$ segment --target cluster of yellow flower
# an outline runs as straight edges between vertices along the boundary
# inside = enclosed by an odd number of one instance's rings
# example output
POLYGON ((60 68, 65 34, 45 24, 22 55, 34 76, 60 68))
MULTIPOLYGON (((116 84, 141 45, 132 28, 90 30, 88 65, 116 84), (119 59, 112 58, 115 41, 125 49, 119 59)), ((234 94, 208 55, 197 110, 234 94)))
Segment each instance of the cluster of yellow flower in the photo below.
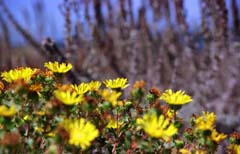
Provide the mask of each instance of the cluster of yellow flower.
POLYGON ((22 80, 21 79, 25 81, 26 82, 28 82, 33 74, 36 72, 36 69, 34 69, 27 67, 25 68, 21 67, 19 68, 18 68, 11 70, 7 72, 3 72, 2 71, 1 76, 3 79, 4 80, 9 83, 11 83, 18 80, 22 80))
POLYGON ((209 136, 211 140, 217 143, 221 142, 223 140, 228 136, 222 133, 218 133, 216 129, 215 128, 216 115, 214 113, 204 112, 203 111, 203 115, 199 117, 197 117, 195 122, 195 126, 197 130, 206 131, 211 131, 211 132, 209 136))
POLYGON ((141 128, 143 128, 146 133, 153 137, 158 138, 162 138, 167 141, 169 141, 173 135, 177 134, 178 130, 174 125, 174 124, 170 122, 170 120, 164 117, 164 115, 157 116, 156 112, 151 114, 146 114, 142 117, 144 118, 138 118, 136 122, 141 128))
MULTIPOLYGON (((177 111, 184 105, 193 101, 191 97, 181 90, 174 92, 170 89, 166 89, 162 94, 158 88, 154 87, 147 92, 145 90, 145 81, 136 81, 132 88, 128 97, 124 99, 123 90, 129 86, 129 84, 126 78, 119 78, 111 80, 83 82, 78 84, 63 84, 58 78, 72 69, 73 66, 69 63, 48 62, 44 64, 47 70, 34 69, 27 67, 23 67, 0 73, 4 83, 0 81, 0 128, 7 132, 24 128, 30 133, 32 129, 32 136, 37 135, 43 135, 45 139, 52 138, 56 138, 55 144, 63 145, 62 142, 72 146, 79 147, 83 150, 93 149, 97 152, 98 146, 106 146, 103 144, 111 144, 112 150, 122 146, 128 149, 128 153, 134 152, 138 152, 139 149, 148 152, 158 151, 160 153, 171 148, 176 150, 181 153, 201 153, 214 152, 218 144, 228 136, 218 132, 215 127, 216 117, 215 113, 203 112, 203 116, 194 116, 192 119, 192 127, 185 130, 183 136, 179 136, 183 126, 182 118, 178 117, 177 111), (143 146, 148 142, 148 146, 155 144, 150 143, 155 141, 160 141, 157 148, 151 147, 149 151, 143 146), (20 84, 16 89, 15 85, 20 84), (113 133, 116 137, 111 137, 113 133), (95 138, 100 138, 98 142, 95 138), (98 144, 91 144, 93 142, 98 144), (1 120, 2 116, 4 120, 1 120)), ((233 135, 234 140, 228 148, 234 152, 239 153, 239 135, 233 135)), ((0 137, 0 144, 5 139, 0 137)), ((24 133, 18 132, 24 137, 24 133)), ((25 144, 29 144, 28 140, 25 144)))
MULTIPOLYGON (((217 131, 215 128, 216 115, 214 113, 205 112, 203 111, 203 116, 193 117, 193 128, 189 128, 186 132, 187 135, 196 138, 197 142, 198 142, 204 145, 206 144, 206 148, 207 146, 212 152, 216 150, 216 145, 217 145, 227 137, 227 135, 222 133, 217 132, 217 131), (197 140, 197 138, 202 140, 197 140)), ((208 153, 208 149, 200 147, 195 143, 191 144, 187 144, 185 148, 180 149, 180 152, 184 154, 191 154, 192 152, 199 153, 204 153, 202 154, 208 153)))
MULTIPOLYGON (((100 81, 92 81, 88 83, 84 83, 84 82, 78 85, 73 85, 68 86, 67 90, 61 90, 61 88, 57 90, 55 90, 54 94, 57 99, 63 103, 67 105, 71 105, 82 102, 83 100, 83 95, 87 93, 88 92, 98 92, 107 100, 112 103, 113 107, 117 105, 117 99, 121 96, 121 92, 118 92, 108 89, 99 90, 101 83, 100 81)), ((124 89, 126 87, 127 79, 122 78, 118 78, 115 80, 107 80, 103 83, 105 84, 107 88, 115 89, 116 88, 124 89)))
POLYGON ((175 93, 170 89, 168 90, 167 90, 162 94, 163 95, 159 98, 165 101, 170 105, 183 105, 187 103, 192 102, 192 98, 189 95, 185 94, 185 92, 181 90, 180 90, 175 93))
POLYGON ((11 105, 9 109, 6 105, 1 105, 0 108, 0 116, 9 117, 11 117, 15 115, 16 113, 16 111, 15 106, 11 105))
POLYGON ((55 61, 56 62, 48 62, 44 64, 44 66, 53 72, 58 73, 65 73, 72 69, 72 64, 69 63, 65 64, 67 63, 63 63, 59 64, 59 63, 55 61))
POLYGON ((81 118, 80 119, 76 119, 72 120, 66 119, 60 124, 65 130, 69 132, 69 144, 76 145, 74 146, 79 146, 84 150, 90 146, 91 141, 92 141, 97 137, 99 136, 99 132, 96 128, 91 122, 87 122, 85 119, 81 118))

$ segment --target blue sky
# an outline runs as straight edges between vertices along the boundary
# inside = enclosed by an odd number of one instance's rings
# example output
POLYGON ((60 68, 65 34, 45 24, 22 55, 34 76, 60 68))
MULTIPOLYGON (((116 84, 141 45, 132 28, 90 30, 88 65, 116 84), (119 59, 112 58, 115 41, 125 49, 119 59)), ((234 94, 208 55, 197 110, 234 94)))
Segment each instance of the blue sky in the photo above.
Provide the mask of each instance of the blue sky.
MULTIPOLYGON (((46 28, 44 34, 37 34, 38 28, 35 21, 38 20, 42 22, 41 17, 37 17, 34 13, 33 3, 37 1, 38 0, 4 0, 4 1, 10 10, 14 15, 14 16, 20 23, 23 27, 28 27, 28 31, 33 34, 34 34, 36 38, 40 40, 44 37, 49 36, 54 38, 55 39, 60 39, 63 35, 64 20, 59 10, 59 5, 64 1, 62 0, 40 0, 45 5, 44 10, 45 14, 43 18, 44 18, 45 22, 44 24, 46 28)), ((184 7, 185 8, 187 21, 192 24, 198 24, 200 20, 200 13, 199 0, 185 0, 184 7)), ((16 36, 15 38, 14 42, 20 43, 20 44, 24 42, 23 38, 17 37, 18 35, 14 29, 11 29, 11 34, 16 36)), ((137 10, 141 5, 141 0, 133 0, 133 4, 134 10, 137 10)), ((117 0, 112 0, 112 3, 115 4, 117 0)), ((80 12, 80 16, 82 13, 84 12, 80 12)), ((82 20, 81 23, 83 19, 79 19, 82 20)), ((136 12, 138 11, 133 11, 136 12)))
MULTIPOLYGON (((30 11, 33 11, 32 6, 32 2, 36 2, 38 0, 5 0, 5 2, 8 6, 12 12, 20 18, 21 18, 21 13, 19 13, 25 9, 26 9, 30 11)), ((184 6, 187 12, 187 20, 190 21, 194 19, 200 19, 200 15, 199 0, 185 0, 184 2, 184 6)), ((54 16, 56 17, 61 15, 58 7, 60 3, 62 3, 63 0, 41 0, 45 5, 46 6, 46 10, 54 16)), ((137 9, 137 8, 141 6, 141 0, 133 0, 134 8, 136 11, 137 9)), ((112 0, 113 2, 114 4, 116 0, 112 0)))

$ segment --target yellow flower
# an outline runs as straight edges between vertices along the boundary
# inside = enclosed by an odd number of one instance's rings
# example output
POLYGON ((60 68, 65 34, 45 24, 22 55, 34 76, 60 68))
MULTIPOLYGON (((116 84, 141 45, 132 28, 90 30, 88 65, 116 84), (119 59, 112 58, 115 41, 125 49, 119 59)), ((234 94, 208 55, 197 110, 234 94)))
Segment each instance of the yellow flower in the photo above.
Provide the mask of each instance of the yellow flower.
POLYGON ((161 115, 158 117, 156 113, 151 113, 153 114, 145 114, 142 119, 140 118, 138 118, 136 122, 146 133, 152 137, 159 138, 161 138, 167 141, 169 141, 172 136, 177 133, 178 129, 167 119, 162 115, 161 115))
POLYGON ((42 116, 46 114, 44 111, 36 111, 35 114, 39 116, 42 116))
POLYGON ((228 147, 229 150, 232 150, 230 151, 235 153, 233 154, 240 154, 240 145, 234 144, 230 144, 228 147))
POLYGON ((180 90, 174 93, 173 92, 171 89, 169 89, 165 91, 160 98, 160 99, 165 101, 167 103, 171 105, 183 105, 192 101, 192 99, 189 95, 185 94, 185 92, 180 90))
POLYGON ((112 80, 108 80, 104 81, 104 83, 106 86, 107 87, 113 89, 122 89, 120 90, 124 89, 130 85, 128 84, 127 83, 127 79, 125 78, 119 78, 112 80))
POLYGON ((106 101, 110 102, 112 105, 114 107, 119 104, 118 98, 121 96, 121 92, 111 91, 109 89, 105 89, 101 91, 101 95, 104 99, 106 101))
POLYGON ((82 101, 83 97, 82 95, 77 94, 77 92, 73 91, 74 92, 68 91, 55 90, 54 93, 54 95, 58 100, 67 105, 73 105, 78 103, 82 101))
POLYGON ((228 136, 222 133, 219 133, 215 130, 217 129, 213 129, 211 133, 211 137, 210 137, 212 141, 216 142, 217 143, 221 142, 223 140, 228 136))
POLYGON ((55 133, 54 132, 51 132, 47 133, 47 136, 50 137, 54 137, 55 135, 55 133))
POLYGON ((65 64, 67 63, 63 63, 59 64, 61 63, 54 61, 56 62, 46 62, 44 65, 44 66, 53 72, 58 73, 65 73, 72 69, 72 64, 69 63, 65 64))
MULTIPOLYGON (((181 149, 178 151, 182 154, 191 154, 193 153, 185 148, 181 149)), ((205 150, 192 150, 195 151, 195 154, 207 154, 207 151, 205 150)))
POLYGON ((81 118, 80 119, 70 120, 66 120, 63 122, 63 126, 69 134, 69 144, 79 147, 79 146, 84 150, 88 148, 93 140, 97 137, 99 136, 99 132, 93 124, 89 122, 86 122, 85 119, 81 118))
POLYGON ((206 154, 209 153, 205 150, 197 150, 196 149, 195 154, 206 154))
POLYGON ((201 116, 196 118, 195 123, 195 127, 200 130, 212 130, 214 128, 214 124, 216 119, 216 115, 212 112, 213 113, 205 112, 203 110, 203 115, 201 116))
POLYGON ((125 102, 124 100, 120 100, 118 101, 117 102, 118 107, 119 106, 123 106, 127 104, 130 105, 131 105, 131 102, 125 102))
POLYGON ((176 110, 168 109, 165 115, 167 117, 170 119, 173 119, 176 114, 177 116, 177 112, 174 111, 176 110))
POLYGON ((1 105, 0 108, 0 116, 9 117, 11 117, 15 115, 16 114, 16 110, 15 106, 11 105, 10 108, 6 107, 5 105, 1 105))
POLYGON ((181 149, 178 151, 182 154, 190 154, 192 153, 188 150, 184 148, 182 149, 181 149))
POLYGON ((82 95, 89 91, 89 85, 86 83, 81 83, 80 85, 76 85, 75 83, 75 85, 71 85, 71 86, 78 94, 82 95))
POLYGON ((34 128, 37 132, 42 133, 44 132, 44 129, 41 127, 36 127, 34 128))
POLYGON ((1 73, 1 77, 4 78, 2 79, 9 83, 11 83, 18 80, 25 80, 23 81, 27 82, 31 79, 32 75, 36 72, 37 69, 32 69, 28 67, 23 67, 19 68, 13 69, 7 72, 7 71, 1 73))
POLYGON ((99 81, 92 81, 88 83, 87 83, 90 91, 98 91, 101 85, 101 82, 99 81))
POLYGON ((29 115, 25 115, 23 118, 24 122, 25 121, 31 120, 31 117, 29 115))
POLYGON ((122 127, 124 123, 124 122, 111 119, 108 123, 109 124, 105 127, 109 128, 118 129, 122 127))

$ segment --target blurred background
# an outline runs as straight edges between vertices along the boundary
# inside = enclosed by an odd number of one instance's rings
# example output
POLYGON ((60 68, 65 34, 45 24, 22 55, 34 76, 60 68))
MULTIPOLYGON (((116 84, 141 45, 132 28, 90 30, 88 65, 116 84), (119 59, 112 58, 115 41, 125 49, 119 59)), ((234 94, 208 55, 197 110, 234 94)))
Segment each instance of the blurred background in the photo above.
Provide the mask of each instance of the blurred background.
POLYGON ((135 80, 142 79, 146 81, 149 89, 153 84, 163 91, 168 88, 185 90, 189 94, 193 96, 194 101, 181 110, 182 116, 188 116, 194 113, 199 114, 202 110, 213 111, 218 115, 218 129, 227 133, 236 130, 240 131, 240 11, 240 0, 122 0, 17 0, 0 0, 0 71, 20 66, 42 67, 45 61, 55 60, 71 62, 74 66, 69 79, 77 83, 92 80, 103 80, 107 78, 127 77, 132 85, 135 80))

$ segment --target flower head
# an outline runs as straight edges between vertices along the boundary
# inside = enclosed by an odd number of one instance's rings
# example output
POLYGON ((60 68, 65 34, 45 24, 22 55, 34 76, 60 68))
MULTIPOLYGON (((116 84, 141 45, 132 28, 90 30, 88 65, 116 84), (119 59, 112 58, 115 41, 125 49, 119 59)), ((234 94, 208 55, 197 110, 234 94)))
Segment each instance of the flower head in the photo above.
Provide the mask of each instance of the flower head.
POLYGON ((191 153, 200 154, 207 154, 207 151, 205 150, 193 149, 195 150, 189 150, 185 148, 181 149, 178 151, 182 154, 193 154, 191 153), (194 151, 194 152, 193 153, 193 151, 194 151))
POLYGON ((230 134, 230 143, 235 144, 240 144, 240 133, 238 132, 234 132, 230 134))
POLYGON ((222 133, 219 133, 215 130, 217 129, 213 129, 211 133, 211 137, 210 135, 211 140, 217 143, 218 143, 224 140, 224 139, 228 136, 222 133))
POLYGON ((163 100, 170 105, 183 105, 192 101, 192 99, 189 95, 185 94, 185 92, 180 90, 174 93, 171 89, 169 89, 165 91, 160 98, 162 100, 163 100))
POLYGON ((203 115, 199 117, 197 117, 195 121, 195 125, 196 129, 203 130, 211 130, 215 127, 214 124, 216 119, 216 115, 212 112, 213 113, 205 112, 203 110, 203 115))
POLYGON ((82 83, 78 85, 74 84, 75 85, 72 84, 71 86, 78 94, 82 95, 89 91, 89 85, 88 84, 83 82, 84 83, 82 83))
POLYGON ((122 127, 124 123, 121 121, 119 121, 111 119, 108 123, 106 127, 108 128, 117 129, 122 127))
POLYGON ((119 102, 118 99, 121 95, 121 92, 111 91, 109 89, 105 89, 101 91, 101 96, 105 99, 103 100, 107 101, 112 104, 113 108, 114 107, 119 104, 117 103, 119 102))
POLYGON ((42 116, 46 114, 45 111, 36 111, 35 114, 39 116, 42 116))
POLYGON ((138 118, 136 122, 146 133, 152 137, 159 138, 161 138, 167 141, 169 141, 171 137, 177 133, 178 129, 167 119, 162 115, 159 116, 155 113, 151 113, 153 114, 146 114, 142 117, 144 118, 138 118))
POLYGON ((59 64, 61 63, 54 61, 56 62, 46 62, 44 65, 44 66, 53 72, 58 73, 65 73, 72 69, 72 64, 68 63, 63 63, 59 64))
POLYGON ((104 83, 106 86, 107 87, 113 89, 122 89, 120 90, 124 89, 130 85, 128 84, 127 83, 127 79, 125 78, 119 78, 112 80, 108 80, 104 81, 104 83))
POLYGON ((144 89, 146 85, 145 81, 143 80, 139 80, 141 81, 136 81, 133 86, 132 89, 144 89))
POLYGON ((101 82, 99 81, 92 81, 88 83, 89 90, 92 91, 98 91, 101 85, 101 82))
POLYGON ((177 112, 175 112, 175 110, 169 108, 165 114, 166 117, 170 119, 173 119, 176 114, 177 116, 177 112))
POLYGON ((231 152, 235 154, 240 154, 240 145, 236 144, 230 144, 228 147, 228 148, 230 151, 231 152))
POLYGON ((43 133, 44 131, 45 130, 41 127, 38 127, 38 126, 34 128, 35 130, 36 131, 40 133, 43 133))
POLYGON ((203 149, 205 150, 201 149, 202 150, 198 149, 196 151, 195 149, 195 154, 207 154, 208 153, 207 150, 203 149))
POLYGON ((43 89, 42 84, 37 83, 32 85, 29 87, 29 90, 33 92, 37 92, 37 93, 41 91, 43 89))
POLYGON ((83 97, 83 96, 78 94, 77 92, 73 91, 67 91, 55 90, 54 93, 55 96, 58 100, 67 105, 73 105, 82 101, 83 97))
POLYGON ((160 97, 161 93, 159 89, 155 87, 152 87, 149 91, 149 93, 157 97, 160 97))
POLYGON ((93 140, 97 137, 99 136, 99 132, 94 125, 90 122, 86 122, 85 119, 81 118, 80 119, 70 120, 65 120, 62 124, 62 125, 64 128, 69 134, 69 141, 68 139, 69 144, 79 147, 79 146, 84 150, 88 148, 93 140))
POLYGON ((48 70, 43 70, 37 69, 33 76, 33 78, 38 76, 38 75, 46 77, 51 78, 55 75, 54 74, 52 71, 48 70))
POLYGON ((184 148, 183 148, 178 151, 182 154, 191 154, 191 153, 188 149, 184 148))
POLYGON ((34 73, 35 73, 36 69, 34 69, 27 67, 21 67, 19 68, 13 69, 9 71, 2 72, 1 75, 1 76, 3 79, 4 80, 9 83, 11 83, 18 80, 24 80, 24 82, 28 82, 31 78, 34 73))
POLYGON ((9 106, 11 107, 9 108, 4 105, 1 105, 0 108, 0 116, 8 117, 12 117, 13 116, 16 114, 16 110, 15 106, 11 105, 13 106, 9 106))

